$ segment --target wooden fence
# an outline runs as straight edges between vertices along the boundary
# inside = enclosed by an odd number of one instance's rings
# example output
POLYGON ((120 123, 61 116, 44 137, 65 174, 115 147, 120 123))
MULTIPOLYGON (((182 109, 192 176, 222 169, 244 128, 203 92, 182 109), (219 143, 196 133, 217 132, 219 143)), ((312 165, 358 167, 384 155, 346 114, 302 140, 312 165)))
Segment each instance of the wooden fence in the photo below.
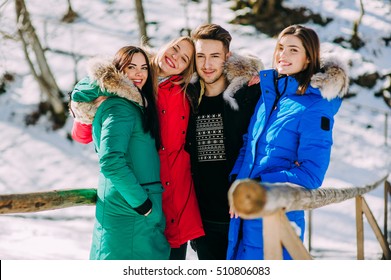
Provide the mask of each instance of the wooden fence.
POLYGON ((388 175, 380 180, 364 187, 340 188, 323 188, 312 190, 306 189, 300 186, 288 183, 276 183, 274 184, 262 183, 248 179, 235 181, 231 187, 228 194, 231 210, 244 219, 258 218, 262 217, 264 225, 263 235, 264 239, 264 255, 265 259, 282 259, 282 245, 286 248, 291 255, 293 259, 312 259, 310 254, 294 231, 285 214, 286 211, 299 210, 310 210, 334 203, 338 203, 352 198, 356 198, 356 218, 357 240, 357 259, 364 259, 363 213, 365 215, 382 249, 384 258, 390 260, 391 256, 390 246, 386 239, 387 227, 388 197, 391 193, 390 183, 387 181, 388 175), (362 195, 376 188, 384 182, 384 195, 384 234, 380 229, 367 203, 362 195))
MULTIPOLYGON (((387 232, 388 204, 388 197, 391 193, 391 188, 387 175, 378 181, 363 187, 341 188, 322 188, 314 190, 309 190, 294 184, 284 183, 277 183, 273 184, 261 183, 248 179, 235 181, 228 192, 230 207, 241 217, 245 219, 262 217, 264 224, 264 259, 282 259, 282 245, 286 248, 294 259, 312 259, 310 254, 294 231, 284 212, 295 210, 310 210, 330 204, 344 201, 355 197, 356 204, 357 252, 357 259, 364 259, 363 215, 365 215, 382 249, 384 259, 391 259, 390 246, 385 236, 387 232), (384 181, 384 229, 383 234, 365 200, 362 195, 378 187, 384 181)), ((86 205, 95 205, 97 197, 97 190, 93 189, 76 189, 18 194, 0 195, 0 214, 37 212, 86 205)))

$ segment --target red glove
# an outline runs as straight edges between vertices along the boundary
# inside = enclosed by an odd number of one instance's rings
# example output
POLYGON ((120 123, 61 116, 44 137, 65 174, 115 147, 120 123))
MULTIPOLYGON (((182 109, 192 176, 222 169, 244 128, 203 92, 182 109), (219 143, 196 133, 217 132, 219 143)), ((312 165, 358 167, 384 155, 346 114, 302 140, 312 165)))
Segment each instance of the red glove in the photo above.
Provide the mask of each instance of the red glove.
POLYGON ((72 138, 76 141, 82 144, 87 144, 91 142, 92 142, 92 125, 90 124, 84 124, 74 120, 73 126, 72 129, 72 138))

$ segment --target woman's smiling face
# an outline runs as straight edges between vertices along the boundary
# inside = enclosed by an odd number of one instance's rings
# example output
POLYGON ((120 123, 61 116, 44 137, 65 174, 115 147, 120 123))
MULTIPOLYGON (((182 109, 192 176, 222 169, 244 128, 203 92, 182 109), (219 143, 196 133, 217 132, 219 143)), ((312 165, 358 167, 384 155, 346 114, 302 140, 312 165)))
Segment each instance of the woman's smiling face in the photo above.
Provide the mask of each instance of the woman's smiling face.
POLYGON ((133 82, 135 86, 141 90, 142 88, 145 84, 147 80, 148 76, 148 65, 144 56, 142 53, 134 53, 131 62, 126 66, 124 70, 123 70, 126 76, 133 82))
POLYGON ((297 36, 291 35, 284 35, 278 43, 277 50, 274 57, 275 61, 275 67, 279 74, 293 75, 302 71, 306 69, 308 65, 309 60, 306 54, 306 51, 301 41, 297 36))
POLYGON ((189 65, 191 60, 191 58, 194 54, 194 48, 191 43, 185 40, 183 40, 168 48, 158 60, 159 71, 159 75, 165 77, 169 76, 182 74, 189 65))

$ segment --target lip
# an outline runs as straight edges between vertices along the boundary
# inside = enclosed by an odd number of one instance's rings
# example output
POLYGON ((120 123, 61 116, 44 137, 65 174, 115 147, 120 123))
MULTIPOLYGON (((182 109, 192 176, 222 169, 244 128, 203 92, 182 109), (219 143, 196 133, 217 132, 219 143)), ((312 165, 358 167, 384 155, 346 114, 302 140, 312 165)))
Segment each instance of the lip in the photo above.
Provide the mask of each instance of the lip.
POLYGON ((206 75, 209 76, 213 74, 215 72, 213 71, 207 71, 203 70, 202 72, 206 75))
POLYGON ((283 60, 281 60, 277 63, 281 66, 289 66, 292 64, 288 62, 283 60))
POLYGON ((132 80, 133 84, 137 87, 142 84, 143 80, 139 79, 135 79, 137 80, 132 80))
POLYGON ((175 69, 175 65, 171 59, 169 57, 165 56, 165 60, 168 66, 175 69))

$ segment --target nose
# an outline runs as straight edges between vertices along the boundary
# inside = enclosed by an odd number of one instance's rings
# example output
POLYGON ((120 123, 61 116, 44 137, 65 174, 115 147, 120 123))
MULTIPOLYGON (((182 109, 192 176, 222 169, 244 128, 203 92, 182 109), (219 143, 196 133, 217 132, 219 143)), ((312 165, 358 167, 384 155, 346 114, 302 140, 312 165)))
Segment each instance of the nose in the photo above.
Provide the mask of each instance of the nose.
POLYGON ((284 49, 280 51, 280 57, 286 56, 286 49, 284 49))
POLYGON ((203 65, 205 69, 206 67, 206 69, 210 67, 210 62, 209 58, 206 57, 204 60, 203 65))

